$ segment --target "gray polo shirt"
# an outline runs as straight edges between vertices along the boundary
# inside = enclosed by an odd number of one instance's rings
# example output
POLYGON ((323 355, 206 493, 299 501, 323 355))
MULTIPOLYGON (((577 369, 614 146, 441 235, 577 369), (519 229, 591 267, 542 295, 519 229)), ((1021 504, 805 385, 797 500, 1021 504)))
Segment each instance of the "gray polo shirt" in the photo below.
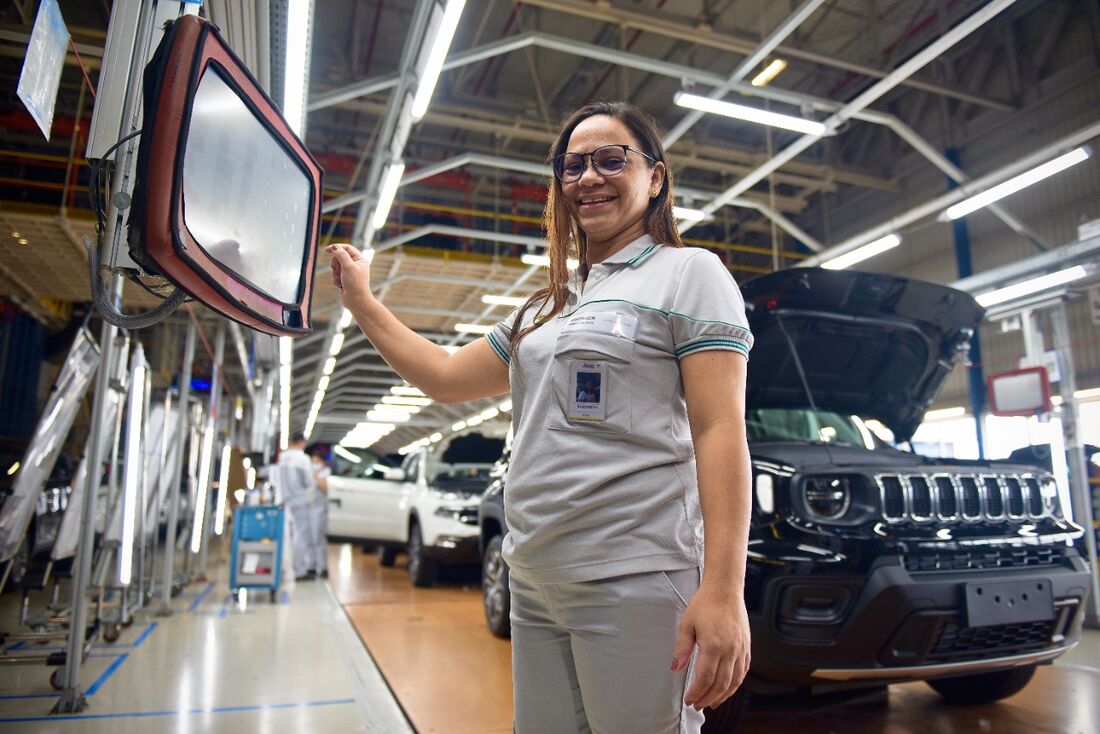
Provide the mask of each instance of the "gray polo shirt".
MULTIPOLYGON (((703 530, 694 456, 678 359, 701 350, 728 350, 747 355, 752 343, 740 290, 718 257, 705 249, 663 247, 645 235, 594 267, 584 285, 575 273, 569 284, 570 298, 563 312, 526 336, 520 344, 518 359, 509 359, 509 340, 515 312, 498 323, 486 338, 509 369, 515 431, 505 499, 509 532, 504 541, 504 557, 511 566, 541 583, 563 583, 698 566, 702 563, 703 530)), ((529 324, 534 315, 530 308, 523 322, 529 324)))

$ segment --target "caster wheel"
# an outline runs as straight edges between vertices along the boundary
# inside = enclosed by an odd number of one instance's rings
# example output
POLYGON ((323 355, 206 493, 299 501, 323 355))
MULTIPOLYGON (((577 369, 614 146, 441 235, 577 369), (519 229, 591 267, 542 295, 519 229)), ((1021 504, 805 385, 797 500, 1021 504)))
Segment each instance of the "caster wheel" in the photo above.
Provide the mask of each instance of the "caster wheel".
POLYGON ((103 640, 108 643, 113 643, 117 641, 121 634, 121 628, 119 624, 115 623, 109 623, 104 625, 103 632, 103 640))
POLYGON ((134 622, 134 618, 132 616, 122 623, 122 627, 124 628, 128 628, 132 626, 134 622))
POLYGON ((272 589, 274 590, 270 590, 269 595, 270 602, 273 604, 277 602, 277 590, 272 589))
POLYGON ((52 672, 49 679, 49 683, 52 689, 56 691, 62 691, 64 687, 64 668, 58 668, 52 672))

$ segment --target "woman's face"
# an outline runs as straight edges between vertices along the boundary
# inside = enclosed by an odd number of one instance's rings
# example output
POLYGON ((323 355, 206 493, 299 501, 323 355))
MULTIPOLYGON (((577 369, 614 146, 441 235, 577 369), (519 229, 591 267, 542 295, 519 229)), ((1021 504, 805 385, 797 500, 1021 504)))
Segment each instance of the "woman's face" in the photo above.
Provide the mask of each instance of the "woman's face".
POLYGON ((604 145, 628 145, 635 150, 627 151, 627 167, 616 175, 606 176, 596 171, 590 159, 586 159, 587 166, 579 179, 573 182, 561 184, 562 195, 566 205, 588 237, 590 244, 608 241, 638 225, 644 226, 644 219, 650 199, 661 188, 664 178, 664 163, 653 164, 637 151, 642 147, 626 125, 616 118, 604 115, 598 115, 584 119, 573 131, 566 147, 567 152, 589 153, 604 145))

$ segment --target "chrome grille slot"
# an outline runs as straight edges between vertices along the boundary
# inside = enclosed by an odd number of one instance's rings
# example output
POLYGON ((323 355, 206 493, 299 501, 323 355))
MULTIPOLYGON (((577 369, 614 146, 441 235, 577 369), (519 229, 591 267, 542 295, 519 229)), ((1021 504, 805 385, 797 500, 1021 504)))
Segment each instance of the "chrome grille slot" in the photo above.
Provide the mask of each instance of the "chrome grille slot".
POLYGON ((882 496, 884 517, 888 520, 900 520, 905 518, 906 512, 904 489, 900 477, 893 475, 883 475, 877 478, 882 496))
POLYGON ((983 490, 985 515, 991 519, 1001 519, 1005 516, 1004 501, 1004 497, 1002 491, 1002 485, 996 476, 981 476, 981 485, 983 490))
POLYGON ((910 493, 910 506, 912 518, 919 521, 932 519, 933 513, 933 502, 931 488, 927 478, 920 475, 911 475, 907 477, 910 493))
POLYGON ((1006 497, 1007 513, 1010 518, 1021 518, 1025 516, 1025 508, 1023 488, 1019 478, 1015 476, 1004 476, 1002 480, 1006 491, 1006 497))
POLYGON ((1033 476, 1028 476, 1024 478, 1024 483, 1026 490, 1026 502, 1029 516, 1034 517, 1041 517, 1044 513, 1044 504, 1041 486, 1037 478, 1033 476))
POLYGON ((976 480, 974 476, 960 476, 959 481, 962 497, 962 514, 965 519, 980 519, 982 512, 982 508, 981 493, 976 480))
POLYGON ((939 475, 934 478, 938 512, 938 516, 942 519, 954 519, 958 517, 959 509, 958 492, 953 478, 948 475, 939 475))

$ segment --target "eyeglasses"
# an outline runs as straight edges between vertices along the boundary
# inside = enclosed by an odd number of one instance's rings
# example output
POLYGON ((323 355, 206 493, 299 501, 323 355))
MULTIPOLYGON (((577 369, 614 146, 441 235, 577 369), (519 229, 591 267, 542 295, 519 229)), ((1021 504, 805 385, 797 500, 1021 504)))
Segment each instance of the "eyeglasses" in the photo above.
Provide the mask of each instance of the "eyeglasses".
POLYGON ((623 172, 627 166, 627 152, 632 151, 655 163, 656 159, 643 152, 628 145, 605 145, 587 153, 567 152, 555 157, 553 161, 554 176, 562 183, 572 183, 580 179, 587 168, 589 159, 596 172, 604 176, 614 176, 623 172))

